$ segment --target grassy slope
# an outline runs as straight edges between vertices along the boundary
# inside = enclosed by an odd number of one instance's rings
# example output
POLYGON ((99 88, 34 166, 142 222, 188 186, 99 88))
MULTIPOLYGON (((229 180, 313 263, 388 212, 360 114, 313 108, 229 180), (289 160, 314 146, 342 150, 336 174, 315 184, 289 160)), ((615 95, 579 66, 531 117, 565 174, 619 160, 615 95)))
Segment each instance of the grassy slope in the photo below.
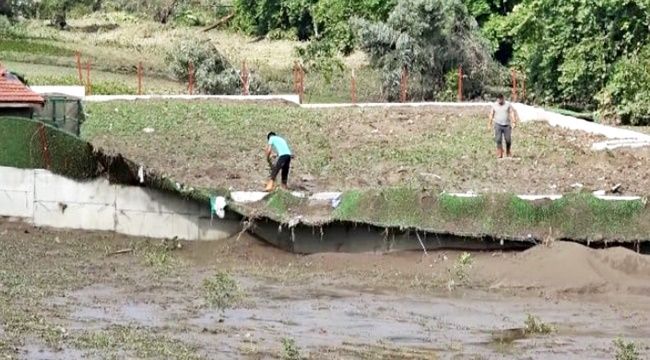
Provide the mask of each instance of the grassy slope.
POLYGON ((491 131, 487 131, 484 110, 441 109, 347 109, 309 110, 286 106, 231 104, 206 102, 155 101, 130 103, 126 102, 90 103, 85 106, 89 115, 82 130, 83 136, 96 144, 112 151, 122 152, 130 158, 166 173, 189 184, 207 187, 232 187, 238 190, 260 189, 268 170, 262 154, 266 132, 273 130, 286 136, 297 154, 291 184, 297 188, 304 187, 308 190, 337 190, 410 185, 454 191, 535 193, 560 193, 573 191, 572 184, 581 183, 590 190, 607 189, 617 183, 623 183, 625 192, 647 194, 650 176, 647 150, 618 150, 614 152, 592 152, 589 148, 595 138, 584 134, 550 128, 540 123, 527 123, 515 131, 515 154, 521 159, 513 161, 495 159, 491 131), (147 126, 156 130, 150 134, 141 132, 147 126))
MULTIPOLYGON (((53 28, 44 26, 42 22, 28 22, 24 30, 16 31, 24 38, 0 39, 0 58, 13 68, 27 74, 33 84, 68 84, 77 82, 74 52, 81 51, 84 57, 92 60, 94 72, 92 76, 100 88, 94 93, 132 93, 136 91, 135 77, 137 64, 142 60, 145 71, 145 91, 153 93, 184 93, 187 87, 170 80, 165 57, 176 41, 191 41, 198 36, 208 36, 218 48, 225 53, 237 68, 245 59, 252 70, 257 71, 268 81, 274 93, 293 93, 292 74, 291 69, 296 58, 294 50, 299 42, 258 40, 227 31, 213 31, 202 33, 200 28, 166 26, 145 20, 140 20, 119 14, 97 14, 81 19, 69 21, 73 28, 69 31, 59 31, 53 28)), ((350 101, 350 87, 349 72, 340 73, 328 84, 319 73, 308 73, 306 80, 306 102, 350 101)), ((359 101, 375 101, 380 99, 378 77, 377 73, 366 68, 364 55, 356 54, 344 60, 348 67, 357 69, 357 96, 359 101)))

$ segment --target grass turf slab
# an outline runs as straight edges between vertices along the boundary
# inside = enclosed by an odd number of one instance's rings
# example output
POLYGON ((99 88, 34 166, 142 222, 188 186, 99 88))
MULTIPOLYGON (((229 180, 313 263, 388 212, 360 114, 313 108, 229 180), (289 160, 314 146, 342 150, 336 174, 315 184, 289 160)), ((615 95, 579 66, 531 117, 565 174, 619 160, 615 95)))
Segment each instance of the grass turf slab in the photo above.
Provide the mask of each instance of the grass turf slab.
POLYGON ((318 227, 337 222, 356 223, 386 228, 407 229, 432 233, 472 237, 483 237, 512 240, 526 240, 569 239, 582 242, 624 242, 647 241, 650 233, 650 214, 645 200, 621 201, 609 201, 600 199, 589 193, 570 193, 557 200, 548 199, 532 201, 523 200, 513 194, 489 194, 473 197, 460 197, 447 194, 438 194, 420 189, 400 188, 386 188, 378 190, 352 190, 343 194, 336 208, 328 204, 295 197, 284 191, 275 191, 257 204, 237 205, 238 210, 253 218, 265 218, 292 226, 299 224, 318 227))

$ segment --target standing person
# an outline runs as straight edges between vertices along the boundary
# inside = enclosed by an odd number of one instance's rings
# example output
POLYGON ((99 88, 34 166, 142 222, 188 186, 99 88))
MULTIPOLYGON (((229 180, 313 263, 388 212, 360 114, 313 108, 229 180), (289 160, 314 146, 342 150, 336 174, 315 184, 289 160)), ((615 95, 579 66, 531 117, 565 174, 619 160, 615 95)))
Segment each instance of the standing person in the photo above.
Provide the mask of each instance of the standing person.
POLYGON ((488 128, 490 130, 494 130, 496 144, 497 144, 497 158, 503 158, 504 153, 502 144, 505 139, 506 145, 506 157, 512 157, 511 152, 512 138, 511 140, 512 130, 516 127, 517 121, 517 116, 515 111, 511 104, 505 100, 503 95, 499 94, 497 97, 497 102, 493 104, 490 114, 488 128))
POLYGON ((281 171, 282 186, 285 190, 287 188, 288 178, 292 156, 292 153, 286 140, 273 132, 269 132, 267 136, 268 143, 265 152, 267 160, 272 165, 271 156, 274 151, 277 155, 277 160, 275 164, 271 166, 271 171, 270 178, 267 183, 265 191, 273 191, 275 184, 275 180, 279 172, 281 171))

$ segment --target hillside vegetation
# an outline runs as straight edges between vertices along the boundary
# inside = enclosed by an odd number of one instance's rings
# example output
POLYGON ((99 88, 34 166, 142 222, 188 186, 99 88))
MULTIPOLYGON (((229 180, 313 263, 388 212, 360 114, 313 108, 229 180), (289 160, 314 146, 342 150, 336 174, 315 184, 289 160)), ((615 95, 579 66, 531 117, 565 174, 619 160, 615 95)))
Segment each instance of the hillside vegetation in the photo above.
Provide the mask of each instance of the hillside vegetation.
POLYGON ((148 76, 185 82, 168 69, 177 65, 169 54, 180 43, 190 43, 180 54, 186 58, 197 51, 192 45, 208 41, 218 52, 209 59, 228 58, 226 67, 212 67, 200 60, 195 66, 218 82, 199 86, 200 91, 214 93, 241 93, 238 81, 242 60, 247 60, 260 86, 253 87, 252 92, 290 92, 294 90, 291 71, 294 60, 300 60, 307 69, 307 101, 349 101, 352 69, 357 75, 358 101, 398 100, 401 87, 406 86, 409 100, 455 100, 459 64, 463 66, 464 98, 486 98, 508 90, 510 83, 509 68, 517 69, 519 82, 526 82, 526 101, 584 111, 596 111, 598 120, 636 125, 650 123, 650 82, 648 78, 650 38, 650 11, 648 1, 612 0, 585 1, 579 0, 393 0, 389 1, 369 0, 149 0, 138 2, 119 0, 53 0, 10 2, 0 1, 0 31, 4 40, 0 55, 4 59, 37 64, 75 66, 71 51, 80 50, 94 59, 99 70, 134 74, 137 61, 142 60, 148 76), (29 19, 47 20, 54 27, 44 29, 43 22, 29 19), (404 73, 410 74, 408 84, 401 80, 404 73), (217 30, 200 31, 209 24, 217 30))

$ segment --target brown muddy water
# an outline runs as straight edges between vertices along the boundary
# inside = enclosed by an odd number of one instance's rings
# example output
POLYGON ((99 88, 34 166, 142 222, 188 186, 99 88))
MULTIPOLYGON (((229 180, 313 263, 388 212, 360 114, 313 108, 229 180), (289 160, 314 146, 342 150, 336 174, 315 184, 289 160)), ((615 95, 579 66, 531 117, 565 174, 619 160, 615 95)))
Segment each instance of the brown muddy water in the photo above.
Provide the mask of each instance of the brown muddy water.
POLYGON ((425 257, 419 253, 298 256, 284 253, 246 236, 217 243, 168 244, 105 234, 43 230, 0 222, 0 301, 0 354, 8 358, 37 359, 139 358, 156 359, 266 359, 289 358, 282 339, 293 339, 302 359, 614 359, 616 352, 613 341, 617 336, 634 343, 642 359, 650 356, 650 285, 649 258, 623 249, 593 250, 566 243, 519 253, 472 253, 470 265, 461 265, 459 252, 437 252, 425 257), (205 282, 217 273, 227 273, 237 286, 237 300, 221 309, 208 305, 205 282), (554 329, 550 334, 532 334, 524 329, 529 314, 554 329), (113 255, 118 249, 131 251, 113 255))

